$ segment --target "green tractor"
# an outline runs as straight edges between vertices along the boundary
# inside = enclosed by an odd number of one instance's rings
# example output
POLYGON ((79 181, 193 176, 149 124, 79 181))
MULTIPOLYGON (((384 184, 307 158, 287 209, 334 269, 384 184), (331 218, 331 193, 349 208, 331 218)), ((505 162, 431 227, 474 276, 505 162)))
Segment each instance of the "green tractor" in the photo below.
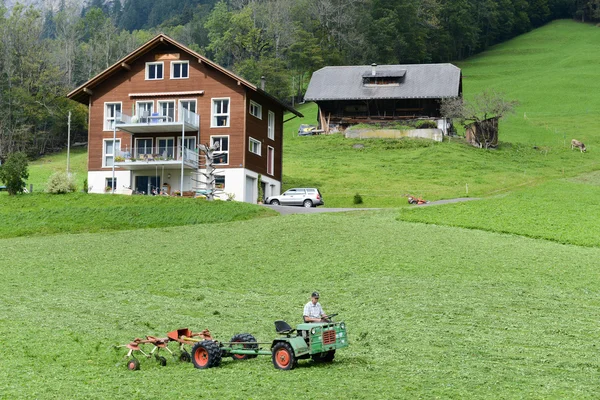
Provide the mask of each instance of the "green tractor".
MULTIPOLYGON (((231 356, 235 360, 241 360, 253 358, 259 355, 271 355, 274 367, 283 370, 291 370, 297 365, 298 360, 311 358, 317 362, 333 362, 336 350, 348 346, 346 327, 344 322, 334 322, 307 323, 299 324, 295 330, 284 321, 275 321, 276 332, 281 335, 270 342, 257 342, 254 336, 246 333, 234 336, 230 342, 219 342, 212 340, 203 340, 198 342, 193 346, 191 354, 192 362, 196 368, 204 369, 219 366, 223 357, 231 356), (270 345, 270 350, 262 349, 258 345, 266 345, 270 345)), ((332 318, 338 314, 332 314, 329 318, 332 318)))

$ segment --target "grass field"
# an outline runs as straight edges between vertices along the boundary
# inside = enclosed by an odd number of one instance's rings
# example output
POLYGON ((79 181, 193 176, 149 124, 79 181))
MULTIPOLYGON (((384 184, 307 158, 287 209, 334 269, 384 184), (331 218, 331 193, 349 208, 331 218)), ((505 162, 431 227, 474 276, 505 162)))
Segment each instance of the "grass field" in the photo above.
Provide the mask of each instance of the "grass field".
POLYGON ((311 396, 354 398, 586 398, 600 390, 597 348, 600 296, 597 266, 600 250, 485 232, 398 222, 391 211, 280 217, 212 225, 209 231, 200 226, 0 240, 0 272, 1 282, 0 335, 1 339, 0 398, 223 398, 288 399, 311 396), (127 371, 122 358, 126 350, 112 347, 143 335, 164 335, 168 330, 188 326, 196 330, 208 328, 223 341, 240 332, 251 332, 262 341, 274 337, 273 321, 280 318, 296 324, 310 291, 320 290, 325 311, 340 313, 348 327, 351 347, 339 352, 333 365, 314 366, 304 361, 296 371, 275 371, 268 356, 245 362, 225 361, 220 368, 200 371, 187 364, 171 363, 162 369, 152 360, 143 361, 140 372, 127 371))
POLYGON ((0 195, 0 238, 68 233, 95 232, 189 225, 236 221, 259 217, 276 215, 277 213, 268 209, 245 203, 220 201, 210 202, 200 199, 168 197, 99 195, 79 193, 64 195, 56 195, 39 193, 16 196, 0 195))
POLYGON ((600 174, 596 172, 568 180, 561 180, 549 182, 536 187, 531 187, 500 196, 473 202, 452 204, 441 207, 430 207, 405 209, 400 212, 399 220, 469 228, 498 232, 509 233, 584 246, 600 247, 600 210, 598 206, 600 195, 600 174))

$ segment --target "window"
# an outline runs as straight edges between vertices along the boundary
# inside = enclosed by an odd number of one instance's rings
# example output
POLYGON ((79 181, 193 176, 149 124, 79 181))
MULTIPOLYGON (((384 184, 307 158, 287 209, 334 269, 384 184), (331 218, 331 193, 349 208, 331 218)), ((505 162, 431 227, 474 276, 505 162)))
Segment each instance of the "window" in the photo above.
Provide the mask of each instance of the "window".
POLYGON ((215 157, 214 158, 214 164, 228 164, 229 142, 229 136, 215 136, 211 138, 211 146, 215 144, 215 143, 219 143, 219 150, 214 152, 215 157))
POLYGON ((274 148, 270 146, 268 146, 267 151, 267 174, 272 175, 274 175, 274 148))
POLYGON ((259 104, 253 101, 250 101, 250 105, 249 110, 250 114, 254 116, 259 119, 262 119, 262 106, 259 104))
POLYGON ((249 141, 249 151, 260 156, 261 154, 261 147, 262 143, 256 139, 250 138, 249 141))
POLYGON ((179 121, 190 120, 188 119, 186 114, 187 112, 191 112, 196 113, 196 100, 180 100, 179 103, 179 121))
POLYGON ((366 85, 386 85, 397 86, 399 85, 401 81, 401 77, 375 77, 369 76, 371 77, 367 77, 363 78, 363 84, 366 85))
POLYGON ((146 123, 150 122, 149 118, 152 114, 154 110, 154 104, 153 100, 148 102, 137 102, 137 112, 138 118, 140 123, 146 123))
POLYGON ((229 99, 212 99, 212 105, 213 103, 212 112, 212 116, 211 127, 229 127, 229 99))
POLYGON ((157 151, 158 156, 164 160, 169 160, 174 158, 174 138, 157 138, 157 147, 158 153, 157 151))
POLYGON ((147 158, 153 154, 152 147, 152 138, 135 138, 135 152, 136 158, 147 158))
POLYGON ((163 73, 164 63, 162 62, 148 62, 150 63, 146 63, 146 80, 159 80, 163 79, 163 73))
POLYGON ((276 139, 275 138, 275 113, 269 110, 268 115, 268 138, 272 140, 276 139))
POLYGON ((105 107, 104 130, 107 131, 112 131, 114 128, 115 121, 117 121, 118 117, 121 112, 121 108, 122 106, 121 102, 116 103, 105 103, 105 107))
POLYGON ((166 117, 168 118, 162 120, 160 121, 169 122, 174 122, 175 120, 175 101, 158 101, 158 108, 161 116, 166 117))
POLYGON ((171 79, 185 79, 189 77, 189 62, 187 61, 174 61, 172 62, 171 63, 171 79))
POLYGON ((112 139, 105 139, 103 149, 103 167, 112 167, 114 162, 114 156, 120 152, 120 139, 116 139, 116 149, 112 139))
POLYGON ((105 187, 105 191, 109 192, 110 191, 116 191, 117 187, 117 180, 116 176, 113 182, 112 176, 111 178, 106 178, 105 183, 106 181, 105 187))
MULTIPOLYGON (((185 137, 184 140, 184 148, 186 148, 192 150, 196 150, 196 137, 185 137)), ((179 139, 178 141, 180 145, 181 142, 181 138, 177 138, 179 139)))
POLYGON ((220 189, 224 189, 225 187, 225 176, 221 175, 215 175, 215 188, 220 189))
MULTIPOLYGON (((184 148, 196 152, 196 137, 194 136, 186 136, 184 139, 184 148)), ((180 159, 182 151, 181 146, 181 137, 178 137, 178 148, 177 150, 179 159, 180 159)))

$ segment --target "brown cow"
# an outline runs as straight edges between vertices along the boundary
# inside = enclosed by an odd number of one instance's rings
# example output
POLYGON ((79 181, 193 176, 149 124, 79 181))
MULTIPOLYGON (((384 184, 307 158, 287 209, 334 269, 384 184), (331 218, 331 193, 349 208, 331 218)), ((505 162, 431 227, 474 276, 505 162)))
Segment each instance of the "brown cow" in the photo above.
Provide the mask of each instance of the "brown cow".
POLYGON ((575 148, 579 148, 581 152, 586 152, 586 146, 581 142, 575 139, 572 139, 571 146, 572 150, 575 148))

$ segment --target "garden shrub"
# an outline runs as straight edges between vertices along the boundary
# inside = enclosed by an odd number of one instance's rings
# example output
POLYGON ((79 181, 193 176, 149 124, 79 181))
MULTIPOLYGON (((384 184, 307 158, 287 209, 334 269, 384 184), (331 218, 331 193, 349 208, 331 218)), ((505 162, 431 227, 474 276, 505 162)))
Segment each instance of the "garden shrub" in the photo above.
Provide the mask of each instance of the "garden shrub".
POLYGON ((417 121, 416 125, 417 129, 435 129, 439 126, 437 126, 437 122, 432 120, 419 120, 421 121, 417 121))
POLYGON ((77 189, 73 177, 64 172, 57 172, 50 176, 48 181, 47 186, 46 192, 54 194, 65 194, 71 192, 75 192, 77 189))
POLYGON ((363 202, 362 196, 358 193, 357 192, 354 196, 353 201, 354 204, 362 204, 363 202))
POLYGON ((26 184, 25 179, 28 179, 29 175, 28 170, 28 163, 26 154, 21 152, 17 152, 9 155, 5 163, 0 168, 0 181, 6 185, 7 190, 10 195, 14 195, 23 192, 26 184))

